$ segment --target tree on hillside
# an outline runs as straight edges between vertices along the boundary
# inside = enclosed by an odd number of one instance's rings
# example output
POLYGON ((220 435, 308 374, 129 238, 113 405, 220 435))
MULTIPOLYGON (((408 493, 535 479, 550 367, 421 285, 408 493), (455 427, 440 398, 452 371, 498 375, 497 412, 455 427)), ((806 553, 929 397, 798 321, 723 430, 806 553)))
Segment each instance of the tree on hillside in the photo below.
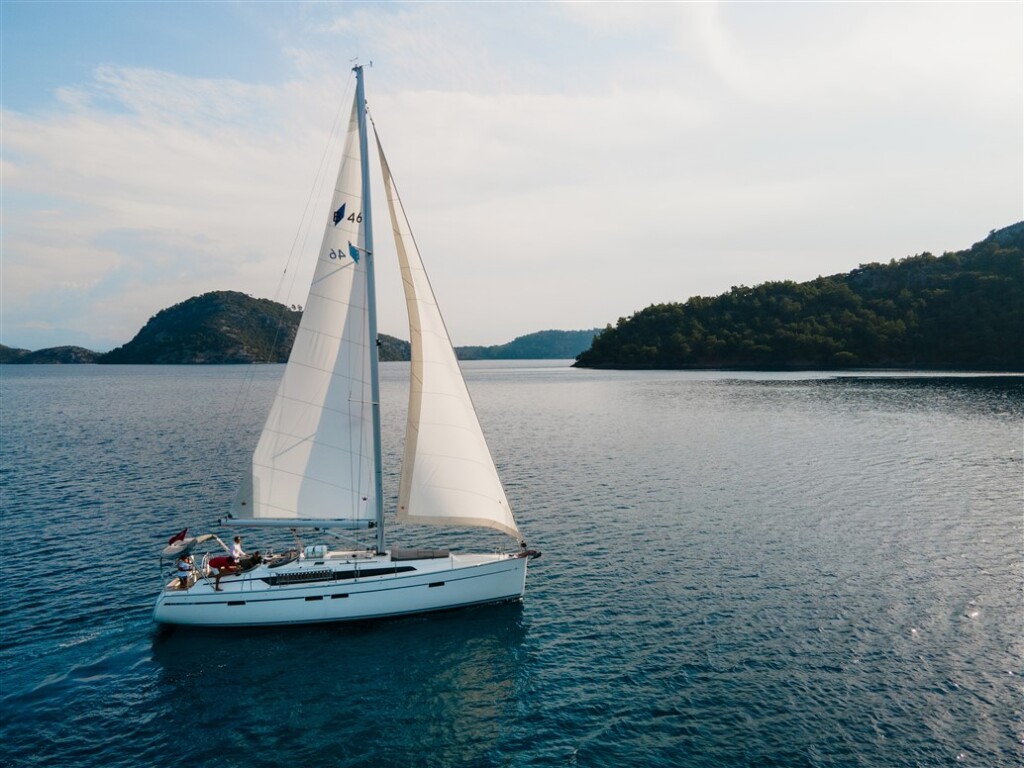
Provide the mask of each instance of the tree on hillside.
POLYGON ((927 253, 886 264, 866 264, 850 272, 798 283, 792 281, 770 282, 753 287, 739 286, 717 297, 693 297, 688 302, 652 305, 606 328, 577 359, 576 366, 622 368, 753 368, 768 369, 876 367, 954 367, 978 369, 1024 370, 1024 226, 1023 222, 995 232, 969 250, 937 256, 927 253))

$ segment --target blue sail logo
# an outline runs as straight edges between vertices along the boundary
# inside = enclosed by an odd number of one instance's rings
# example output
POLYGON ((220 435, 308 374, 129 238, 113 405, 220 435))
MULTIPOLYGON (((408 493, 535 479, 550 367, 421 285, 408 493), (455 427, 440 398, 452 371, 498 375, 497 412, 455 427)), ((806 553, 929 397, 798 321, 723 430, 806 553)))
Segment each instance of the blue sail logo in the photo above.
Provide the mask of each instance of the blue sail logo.
POLYGON ((339 209, 334 212, 333 217, 333 223, 335 226, 344 218, 345 212, 346 204, 343 203, 339 209))
MULTIPOLYGON (((359 262, 362 249, 355 245, 348 241, 348 252, 347 254, 356 264, 359 262)), ((346 255, 346 253, 340 248, 331 248, 328 252, 328 257, 332 260, 338 260, 343 259, 346 255)))

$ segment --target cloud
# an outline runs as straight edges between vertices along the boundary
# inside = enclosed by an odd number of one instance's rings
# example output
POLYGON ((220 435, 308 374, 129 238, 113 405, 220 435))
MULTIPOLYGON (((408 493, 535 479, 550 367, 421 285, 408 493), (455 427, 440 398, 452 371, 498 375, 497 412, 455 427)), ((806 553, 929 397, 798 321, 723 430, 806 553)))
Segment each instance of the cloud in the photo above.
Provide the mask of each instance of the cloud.
MULTIPOLYGON (((605 324, 656 301, 684 300, 770 279, 804 279, 917 252, 961 248, 1022 215, 1021 7, 993 4, 780 4, 304 5, 301 17, 277 39, 295 69, 274 85, 114 65, 97 66, 87 84, 64 87, 46 108, 4 112, 3 343, 42 347, 41 325, 53 328, 45 343, 121 344, 156 310, 204 291, 228 288, 302 304, 309 268, 294 265, 319 243, 325 178, 333 178, 338 149, 329 143, 329 129, 351 104, 350 57, 372 46, 376 66, 368 71, 369 102, 456 343, 498 343, 543 327, 577 328, 605 324)), ((402 336, 401 297, 382 309, 381 330, 402 336)), ((378 232, 378 247, 386 250, 386 226, 378 232)))
POLYGON ((65 285, 60 304, 49 308, 68 315, 65 327, 103 327, 91 336, 109 345, 125 342, 155 310, 205 290, 231 288, 265 295, 273 290, 292 243, 317 165, 307 146, 326 146, 326 134, 303 126, 329 126, 330 115, 316 109, 310 86, 250 87, 235 82, 195 80, 157 72, 100 68, 90 88, 62 92, 61 109, 42 116, 5 112, 5 189, 9 213, 4 243, 4 332, 12 335, 35 308, 45 308, 39 297, 54 291, 53 276, 65 285))

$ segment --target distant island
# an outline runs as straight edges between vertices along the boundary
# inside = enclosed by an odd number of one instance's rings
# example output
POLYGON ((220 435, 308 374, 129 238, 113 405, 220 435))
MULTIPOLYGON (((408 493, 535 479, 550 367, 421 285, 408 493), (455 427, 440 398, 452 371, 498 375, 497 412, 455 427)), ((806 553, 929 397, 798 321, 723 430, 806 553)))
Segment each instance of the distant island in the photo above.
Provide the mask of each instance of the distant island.
POLYGON ((455 348, 460 360, 502 359, 573 359, 582 351, 589 347, 600 329, 572 331, 546 330, 518 337, 505 344, 493 346, 465 346, 455 348))
POLYGON ((752 287, 740 286, 716 297, 694 297, 685 302, 651 305, 599 333, 589 349, 576 356, 576 367, 623 369, 743 369, 774 370, 870 368, 909 368, 1024 371, 1024 221, 996 231, 969 249, 936 257, 929 252, 884 264, 866 264, 849 272, 804 282, 770 282, 752 287))
MULTIPOLYGON (((539 331, 501 345, 456 347, 459 359, 575 359, 575 367, 622 369, 740 369, 773 370, 876 368, 904 368, 1024 371, 1024 221, 996 231, 969 249, 936 257, 928 252, 886 264, 870 263, 846 273, 803 282, 768 282, 754 287, 740 286, 716 297, 692 297, 687 302, 652 305, 601 330, 539 331)), ((0 346, 0 363, 199 364, 286 362, 301 316, 301 308, 228 290, 199 295, 156 313, 131 341, 105 354, 69 345, 34 351, 0 346)), ((379 356, 384 361, 409 360, 410 342, 381 334, 379 356)))
MULTIPOLYGON (((185 364, 282 363, 287 361, 301 317, 301 307, 289 307, 267 299, 257 299, 236 291, 216 291, 197 296, 162 310, 152 317, 131 341, 106 353, 98 353, 79 347, 65 346, 32 351, 0 345, 0 363, 185 364)), ((598 329, 587 331, 544 331, 519 337, 506 344, 487 347, 476 346, 455 348, 460 359, 572 359, 589 346, 598 329)), ((384 362, 410 360, 410 343, 382 333, 379 337, 379 359, 384 362)))
POLYGON ((218 291, 197 296, 162 310, 152 317, 131 341, 99 357, 96 361, 102 364, 220 364, 262 362, 285 362, 294 340, 301 313, 297 307, 288 307, 267 299, 256 299, 235 291, 218 291))
POLYGON ((70 364, 95 363, 101 355, 88 349, 76 346, 63 346, 41 349, 34 352, 26 349, 14 348, 0 345, 0 363, 70 364))

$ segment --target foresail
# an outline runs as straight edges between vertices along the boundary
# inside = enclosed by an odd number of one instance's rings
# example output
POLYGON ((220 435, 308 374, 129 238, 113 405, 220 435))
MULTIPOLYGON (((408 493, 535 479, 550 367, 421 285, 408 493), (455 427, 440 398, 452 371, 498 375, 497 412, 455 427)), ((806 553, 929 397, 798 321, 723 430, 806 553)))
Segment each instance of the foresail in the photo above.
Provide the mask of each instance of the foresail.
POLYGON ((411 381, 405 447, 399 494, 398 520, 453 526, 478 526, 496 529, 518 538, 519 533, 483 433, 398 195, 378 137, 377 143, 405 293, 410 326, 411 360, 411 381))
POLYGON ((354 105, 323 241, 311 286, 291 353, 252 461, 251 474, 244 477, 232 512, 236 517, 257 518, 373 520, 375 516, 374 482, 375 462, 371 427, 370 346, 367 313, 367 278, 363 248, 361 177, 357 111, 354 105))

